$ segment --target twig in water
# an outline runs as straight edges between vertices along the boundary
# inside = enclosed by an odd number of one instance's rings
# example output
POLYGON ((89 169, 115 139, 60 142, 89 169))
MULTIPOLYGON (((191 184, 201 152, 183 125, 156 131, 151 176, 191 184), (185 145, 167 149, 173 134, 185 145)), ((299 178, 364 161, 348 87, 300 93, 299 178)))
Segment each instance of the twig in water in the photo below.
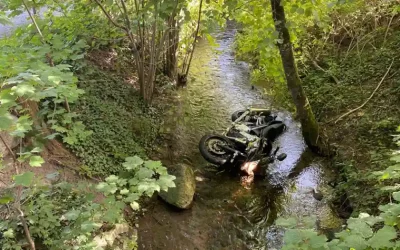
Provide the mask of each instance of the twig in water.
POLYGON ((335 124, 346 116, 362 108, 369 102, 381 85, 386 78, 394 62, 394 59, 392 59, 392 61, 386 72, 377 86, 369 97, 363 104, 356 108, 349 111, 342 115, 338 118, 335 120, 335 124))

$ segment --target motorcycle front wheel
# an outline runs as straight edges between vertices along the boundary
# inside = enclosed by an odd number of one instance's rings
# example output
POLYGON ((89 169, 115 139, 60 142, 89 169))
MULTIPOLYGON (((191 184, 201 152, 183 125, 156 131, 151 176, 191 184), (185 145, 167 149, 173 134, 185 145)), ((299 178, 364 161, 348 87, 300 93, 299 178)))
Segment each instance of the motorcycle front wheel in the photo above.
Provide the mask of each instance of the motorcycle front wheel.
POLYGON ((226 146, 233 147, 233 144, 229 138, 219 135, 212 134, 210 135, 206 135, 202 137, 199 144, 199 148, 200 152, 205 159, 212 164, 221 165, 225 164, 232 155, 232 153, 227 151, 222 147, 220 146, 226 146))

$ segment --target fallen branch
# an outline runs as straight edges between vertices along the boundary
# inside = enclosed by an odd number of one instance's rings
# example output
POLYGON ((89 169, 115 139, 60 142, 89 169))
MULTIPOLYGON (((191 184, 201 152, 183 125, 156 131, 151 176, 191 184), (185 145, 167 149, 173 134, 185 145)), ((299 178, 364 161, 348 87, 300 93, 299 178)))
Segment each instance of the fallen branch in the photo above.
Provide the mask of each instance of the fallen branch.
POLYGON ((386 72, 377 86, 369 97, 363 104, 356 108, 349 111, 342 115, 338 118, 335 120, 335 124, 346 116, 347 116, 352 113, 362 108, 371 100, 374 95, 386 78, 394 62, 394 59, 392 59, 392 61, 386 72))
POLYGON ((386 44, 386 41, 389 30, 393 20, 395 16, 395 13, 393 13, 387 26, 384 37, 383 46, 386 44))
POLYGON ((314 67, 319 70, 327 74, 333 79, 336 84, 340 84, 340 81, 332 74, 327 70, 326 70, 319 65, 315 60, 310 57, 309 58, 311 61, 314 67))
POLYGON ((12 157, 14 161, 17 161, 16 155, 14 153, 11 148, 7 143, 1 134, 0 135, 0 139, 7 149, 12 157))
POLYGON ((27 224, 26 219, 25 219, 23 211, 18 207, 17 206, 16 210, 20 213, 19 217, 23 226, 25 234, 26 237, 28 242, 31 249, 31 250, 35 250, 35 244, 31 236, 30 231, 27 224))
MULTIPOLYGON (((55 164, 61 167, 67 168, 79 174, 81 174, 79 170, 80 169, 77 169, 68 165, 69 164, 65 164, 60 161, 53 158, 49 159, 49 162, 53 162, 53 164, 55 164)), ((101 180, 88 175, 89 174, 84 174, 85 177, 92 180, 96 182, 100 182, 101 180)))

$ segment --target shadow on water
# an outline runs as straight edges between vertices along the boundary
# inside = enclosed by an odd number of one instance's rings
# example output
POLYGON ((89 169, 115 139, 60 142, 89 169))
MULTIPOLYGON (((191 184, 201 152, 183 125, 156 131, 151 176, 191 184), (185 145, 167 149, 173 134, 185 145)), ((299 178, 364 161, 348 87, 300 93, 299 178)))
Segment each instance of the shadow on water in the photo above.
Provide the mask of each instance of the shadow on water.
POLYGON ((232 47, 235 31, 229 28, 216 36, 219 47, 213 48, 203 40, 196 50, 187 88, 178 91, 178 101, 171 108, 170 114, 165 125, 171 127, 164 145, 160 145, 160 159, 167 165, 182 162, 189 164, 194 168, 197 178, 196 194, 192 209, 179 212, 166 205, 158 199, 149 207, 146 215, 139 220, 139 249, 279 249, 282 244, 283 231, 273 225, 278 215, 289 215, 304 216, 318 214, 318 210, 326 210, 327 205, 315 200, 309 192, 310 188, 316 187, 323 182, 322 176, 327 174, 320 162, 323 161, 306 150, 298 123, 293 120, 290 113, 277 109, 278 118, 287 123, 288 129, 277 141, 276 145, 281 147, 280 152, 285 152, 289 156, 282 162, 275 163, 269 166, 265 177, 258 181, 248 190, 241 186, 238 175, 221 172, 205 162, 198 150, 198 142, 205 133, 220 132, 229 125, 231 113, 248 106, 271 106, 257 90, 250 89, 249 80, 249 69, 247 63, 235 61, 232 47), (180 123, 173 117, 184 117, 180 123))

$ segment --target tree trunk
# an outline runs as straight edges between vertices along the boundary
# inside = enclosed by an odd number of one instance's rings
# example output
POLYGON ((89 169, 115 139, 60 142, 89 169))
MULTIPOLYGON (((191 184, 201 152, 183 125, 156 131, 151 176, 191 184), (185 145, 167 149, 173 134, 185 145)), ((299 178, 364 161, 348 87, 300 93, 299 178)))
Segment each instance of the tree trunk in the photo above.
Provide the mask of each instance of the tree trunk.
POLYGON ((278 31, 280 40, 277 44, 279 48, 283 66, 288 88, 290 91, 297 111, 297 115, 299 118, 301 123, 303 136, 306 143, 311 150, 319 154, 328 156, 332 154, 330 153, 329 146, 324 139, 326 138, 321 135, 320 130, 306 95, 302 87, 302 83, 298 74, 297 68, 294 57, 292 45, 289 32, 286 26, 286 21, 283 3, 279 0, 271 0, 272 12, 276 30, 278 31))
POLYGON ((177 59, 176 55, 178 46, 179 32, 178 24, 176 19, 176 15, 170 17, 169 22, 169 26, 170 28, 168 34, 167 46, 166 61, 166 65, 165 72, 168 77, 172 80, 177 80, 177 59))

